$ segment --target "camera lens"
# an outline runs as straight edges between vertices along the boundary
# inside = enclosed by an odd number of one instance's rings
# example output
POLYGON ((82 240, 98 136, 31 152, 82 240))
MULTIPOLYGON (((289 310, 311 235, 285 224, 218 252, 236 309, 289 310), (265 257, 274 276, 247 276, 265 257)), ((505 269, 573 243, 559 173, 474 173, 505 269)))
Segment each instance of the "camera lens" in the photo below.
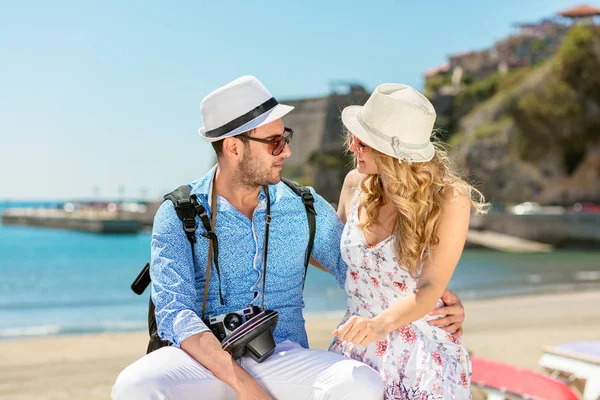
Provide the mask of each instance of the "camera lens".
POLYGON ((241 318, 238 314, 234 313, 231 313, 226 315, 224 319, 224 324, 227 329, 231 331, 235 330, 237 328, 242 324, 242 320, 241 318))

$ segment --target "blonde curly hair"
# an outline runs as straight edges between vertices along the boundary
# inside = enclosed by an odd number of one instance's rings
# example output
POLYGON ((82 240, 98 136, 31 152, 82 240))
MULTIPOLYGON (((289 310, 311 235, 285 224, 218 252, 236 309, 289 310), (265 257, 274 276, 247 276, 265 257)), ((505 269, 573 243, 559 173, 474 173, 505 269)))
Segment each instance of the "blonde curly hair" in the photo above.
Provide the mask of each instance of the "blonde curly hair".
MULTIPOLYGON (((485 203, 484 196, 475 188, 451 171, 451 161, 441 143, 434 141, 435 155, 431 161, 415 163, 399 162, 397 158, 387 155, 369 147, 378 168, 378 174, 365 174, 360 183, 361 193, 359 199, 360 206, 365 208, 367 220, 360 225, 361 230, 376 226, 380 208, 385 204, 386 199, 383 181, 388 185, 387 192, 388 198, 394 205, 398 213, 393 226, 393 234, 395 238, 395 250, 399 264, 407 268, 408 272, 414 277, 418 274, 419 268, 430 252, 440 241, 435 234, 440 219, 442 204, 447 198, 448 188, 455 197, 460 193, 470 196, 472 206, 476 213, 486 213, 489 204, 485 203)), ((349 134, 348 145, 348 150, 353 136, 349 134)), ((356 166, 356 158, 353 153, 354 160, 356 166)))

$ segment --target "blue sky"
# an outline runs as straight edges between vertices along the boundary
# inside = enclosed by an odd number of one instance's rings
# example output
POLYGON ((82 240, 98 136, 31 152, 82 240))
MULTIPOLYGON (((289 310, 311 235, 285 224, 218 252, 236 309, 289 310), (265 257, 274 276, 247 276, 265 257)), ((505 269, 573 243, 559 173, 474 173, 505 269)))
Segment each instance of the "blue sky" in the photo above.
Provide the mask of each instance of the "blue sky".
POLYGON ((533 22, 579 3, 567 0, 353 1, 214 1, 167 2, 105 1, 46 2, 0 1, 0 200, 89 198, 96 194, 100 197, 157 197, 204 174, 213 162, 213 149, 196 134, 202 123, 199 111, 200 100, 212 90, 243 74, 256 75, 278 99, 326 95, 332 78, 362 82, 369 90, 384 82, 400 82, 422 88, 422 72, 444 62, 450 53, 484 48, 515 31, 513 22, 533 22))

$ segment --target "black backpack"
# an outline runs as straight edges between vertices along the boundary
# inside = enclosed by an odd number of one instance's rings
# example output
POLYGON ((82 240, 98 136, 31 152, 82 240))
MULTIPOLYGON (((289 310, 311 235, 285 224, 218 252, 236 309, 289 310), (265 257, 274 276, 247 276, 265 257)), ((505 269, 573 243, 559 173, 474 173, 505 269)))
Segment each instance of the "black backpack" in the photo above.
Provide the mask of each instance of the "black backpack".
MULTIPOLYGON (((204 208, 195 201, 194 195, 191 195, 191 187, 188 185, 183 185, 174 191, 164 196, 164 200, 168 200, 172 202, 179 218, 183 224, 183 228, 190 243, 193 247, 196 241, 195 237, 196 225, 195 217, 199 215, 204 225, 209 224, 208 218, 204 208)), ((293 181, 283 178, 282 181, 295 193, 300 196, 305 206, 309 229, 309 241, 306 249, 304 266, 305 268, 304 279, 305 281, 314 242, 316 230, 316 212, 314 208, 314 198, 309 189, 293 181)), ((150 338, 147 350, 147 354, 162 347, 172 345, 169 341, 162 340, 158 334, 155 313, 155 309, 151 296, 149 300, 148 321, 148 327, 150 338)), ((147 263, 133 282, 131 288, 136 294, 141 295, 149 285, 151 280, 149 269, 151 263, 147 263)))

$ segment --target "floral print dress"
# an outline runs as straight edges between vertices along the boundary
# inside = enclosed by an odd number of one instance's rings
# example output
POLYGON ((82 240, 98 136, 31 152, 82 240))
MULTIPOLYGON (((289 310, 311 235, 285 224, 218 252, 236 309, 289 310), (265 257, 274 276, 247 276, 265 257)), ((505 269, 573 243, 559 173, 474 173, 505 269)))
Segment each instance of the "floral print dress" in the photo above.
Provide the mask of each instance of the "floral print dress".
MULTIPOLYGON (((471 399, 470 388, 471 364, 466 349, 460 340, 454 338, 442 329, 430 325, 427 321, 435 317, 426 316, 390 333, 384 340, 372 343, 366 347, 335 339, 329 350, 363 362, 371 366, 381 374, 384 382, 386 399, 420 399, 424 400, 471 399)), ((342 255, 348 266, 346 284, 348 310, 340 325, 353 315, 371 318, 379 314, 397 301, 401 300, 416 289, 418 278, 413 279, 406 270, 398 264, 394 249, 394 239, 393 235, 373 246, 367 245, 363 232, 359 226, 358 211, 359 202, 355 194, 341 242, 342 255)), ((435 307, 442 307, 443 303, 440 299, 435 307)))

